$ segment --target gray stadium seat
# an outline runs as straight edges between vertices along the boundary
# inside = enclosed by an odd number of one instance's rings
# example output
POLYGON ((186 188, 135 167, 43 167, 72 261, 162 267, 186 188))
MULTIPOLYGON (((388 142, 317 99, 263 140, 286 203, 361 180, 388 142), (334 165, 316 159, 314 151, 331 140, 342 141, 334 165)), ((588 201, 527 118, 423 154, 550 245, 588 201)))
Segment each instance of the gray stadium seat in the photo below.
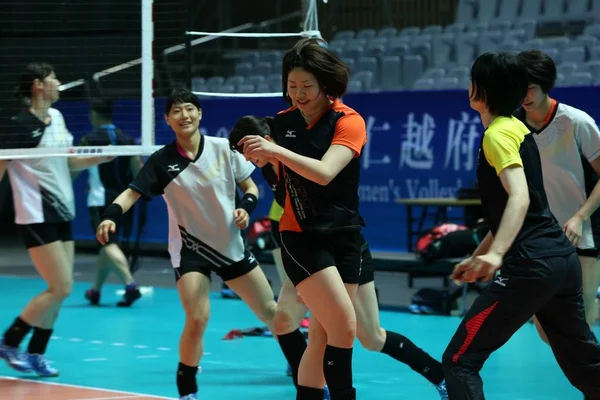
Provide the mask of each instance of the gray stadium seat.
POLYGON ((355 71, 356 67, 356 62, 354 58, 345 57, 342 59, 349 69, 351 73, 355 71))
POLYGON ((564 74, 560 73, 557 73, 557 75, 555 85, 557 87, 561 87, 568 86, 567 81, 565 78, 564 74))
POLYGON ((600 60, 600 45, 596 45, 590 49, 589 58, 591 60, 600 60))
POLYGON ((411 42, 411 46, 410 48, 411 54, 421 56, 423 60, 423 68, 428 68, 432 63, 432 59, 433 55, 431 38, 429 35, 417 37, 411 42))
POLYGON ((488 30, 504 32, 506 32, 512 29, 513 29, 513 23, 512 21, 504 20, 493 20, 495 21, 490 21, 488 24, 488 30))
POLYGON ((206 82, 206 85, 209 91, 214 92, 216 92, 220 90, 219 88, 224 84, 225 80, 225 78, 221 76, 213 76, 209 78, 208 78, 206 82))
POLYGON ((589 59, 591 58, 591 51, 593 47, 600 43, 600 40, 593 36, 584 34, 575 38, 572 42, 572 46, 580 46, 584 48, 586 52, 586 58, 589 59))
POLYGON ((234 93, 236 92, 236 88, 234 87, 236 86, 223 84, 224 85, 217 86, 214 91, 216 92, 225 93, 234 93))
POLYGON ((378 35, 375 29, 363 29, 359 31, 358 31, 356 35, 356 39, 364 39, 369 40, 374 38, 378 35))
POLYGON ((521 42, 514 40, 505 40, 498 44, 497 49, 498 51, 510 53, 516 53, 520 51, 520 46, 521 42))
POLYGON ((493 21, 496 17, 496 13, 497 1, 495 0, 478 0, 477 21, 488 22, 493 21))
POLYGON ((267 51, 263 53, 260 53, 259 59, 259 63, 261 61, 267 62, 273 65, 278 61, 280 61, 283 57, 283 53, 282 51, 274 50, 270 50, 272 51, 267 51))
POLYGON ((501 21, 514 21, 518 18, 520 5, 521 0, 500 0, 499 11, 497 19, 501 21))
POLYGON ((545 48, 543 39, 537 38, 526 41, 521 47, 522 52, 523 51, 534 50, 541 50, 545 48))
POLYGON ((196 77, 192 78, 192 91, 203 91, 199 88, 205 88, 205 79, 201 77, 196 77))
POLYGON ((524 29, 512 29, 506 32, 505 33, 505 37, 504 35, 503 41, 516 41, 522 43, 526 40, 527 40, 526 33, 524 29))
POLYGON ((458 79, 459 81, 463 81, 465 79, 470 79, 470 69, 467 67, 455 67, 449 70, 448 69, 446 76, 449 77, 454 77, 458 79))
POLYGON ((520 19, 529 19, 529 20, 533 19, 537 20, 542 12, 542 6, 543 0, 525 0, 522 4, 520 19))
POLYGON ((502 32, 496 31, 488 31, 483 33, 480 37, 479 42, 479 55, 488 52, 492 52, 497 51, 498 46, 503 39, 503 35, 502 32))
POLYGON ((557 22, 561 21, 564 17, 566 12, 566 5, 564 0, 545 0, 543 6, 541 15, 539 16, 539 20, 546 22, 557 22))
POLYGON ((387 55, 399 56, 403 56, 409 53, 410 49, 409 44, 410 42, 404 39, 396 38, 391 41, 388 47, 387 55))
POLYGON ((467 26, 463 23, 452 23, 454 24, 447 25, 444 30, 444 33, 450 33, 457 34, 465 31, 467 26))
POLYGON ((437 82, 438 81, 446 75, 446 70, 443 68, 430 68, 425 71, 420 77, 420 79, 423 78, 428 78, 432 79, 437 82))
POLYGON ((435 83, 434 79, 428 78, 418 78, 414 83, 412 87, 415 90, 435 90, 435 83))
POLYGON ((565 77, 569 86, 591 86, 592 84, 593 78, 591 73, 589 72, 575 72, 569 77, 565 77))
POLYGON ((437 83, 437 88, 441 90, 457 89, 460 88, 460 82, 457 78, 453 77, 442 77, 437 83))
POLYGON ((457 36, 455 50, 456 48, 456 62, 457 66, 468 66, 470 67, 475 58, 477 52, 478 44, 478 34, 475 32, 469 32, 457 36))
POLYGON ((245 83, 254 85, 255 86, 265 82, 266 81, 265 76, 259 75, 253 75, 248 77, 247 76, 245 83))
POLYGON ((251 75, 252 71, 252 64, 245 62, 240 62, 236 64, 235 69, 235 74, 238 75, 243 76, 247 76, 251 75))
POLYGON ((257 62, 254 66, 252 70, 252 75, 269 75, 272 71, 272 64, 269 62, 257 62))
POLYGON ((380 29, 377 36, 381 38, 390 38, 395 37, 398 33, 397 28, 393 27, 386 27, 381 29, 380 29))
POLYGON ((474 0, 459 0, 456 10, 455 22, 468 24, 472 22, 475 18, 476 4, 474 0))
POLYGON ((562 61, 560 55, 561 55, 561 51, 557 48, 549 47, 551 48, 544 48, 543 51, 549 56, 553 59, 556 64, 560 64, 562 61))
POLYGON ((398 56, 384 56, 381 60, 381 65, 380 88, 390 90, 396 89, 401 87, 401 58, 398 56))
POLYGON ((591 15, 589 11, 589 0, 567 0, 567 8, 565 13, 564 18, 569 21, 591 21, 591 15))
MULTIPOLYGON (((357 61, 355 73, 365 71, 370 71, 373 77, 373 85, 378 81, 378 70, 379 72, 377 60, 373 57, 362 57, 357 61)), ((362 86, 366 89, 372 88, 365 85, 362 86)))
POLYGON ((429 25, 422 29, 421 34, 422 35, 429 35, 433 36, 441 34, 443 31, 443 29, 441 25, 429 25))
POLYGON ((586 61, 586 52, 584 47, 578 46, 571 46, 573 47, 568 47, 564 49, 561 55, 561 62, 572 62, 578 64, 580 64, 586 61))
POLYGON ((362 81, 350 80, 347 88, 348 93, 352 93, 361 92, 362 90, 362 81))
POLYGON ((373 72, 369 71, 359 71, 355 73, 354 72, 352 79, 352 80, 356 81, 360 81, 362 84, 362 90, 371 90, 376 88, 375 85, 374 76, 373 72))
MULTIPOLYGON (((276 74, 272 74, 267 77, 267 78, 265 82, 271 89, 269 89, 275 92, 282 91, 282 80, 281 75, 276 74)), ((262 84, 260 83, 259 83, 255 86, 259 86, 262 84)))
POLYGON ((489 23, 487 22, 477 22, 470 24, 467 29, 470 32, 477 32, 478 34, 482 34, 482 33, 490 30, 489 27, 489 23))
POLYGON ((252 65, 258 62, 259 57, 259 53, 256 51, 246 51, 242 56, 240 60, 240 61, 245 63, 249 63, 252 65))
POLYGON ((452 63, 451 58, 453 54, 455 43, 456 43, 455 34, 450 32, 446 32, 434 38, 433 45, 433 55, 432 65, 435 67, 446 67, 452 63))
MULTIPOLYGON (((584 28, 584 34, 596 37, 596 38, 600 39, 600 24, 592 24, 594 25, 589 25, 584 28)), ((598 9, 599 14, 600 13, 600 9, 598 9)))
POLYGON ((244 83, 239 86, 237 91, 239 92, 237 93, 255 93, 255 85, 251 84, 244 83))
POLYGON ((362 56, 364 51, 364 49, 362 45, 352 43, 352 44, 347 45, 345 49, 344 50, 344 56, 347 57, 354 58, 358 58, 362 56))
POLYGON ((406 27, 401 30, 398 36, 399 37, 412 37, 416 36, 420 34, 421 28, 417 27, 406 27))
POLYGON ((354 39, 355 35, 355 31, 345 30, 344 31, 340 31, 335 34, 333 38, 333 40, 349 40, 354 39))
POLYGON ((561 73, 565 76, 570 76, 575 72, 578 70, 578 66, 576 63, 570 62, 563 62, 557 66, 557 72, 561 73))
POLYGON ((365 56, 370 57, 374 57, 378 58, 386 54, 386 46, 380 42, 378 42, 374 41, 374 42, 369 43, 365 49, 364 54, 365 56))
POLYGON ((525 40, 530 40, 536 37, 537 20, 527 19, 522 19, 515 22, 514 27, 516 29, 523 29, 525 32, 525 40))
POLYGON ((402 61, 402 71, 403 87, 412 87, 414 83, 422 74, 424 68, 423 64, 423 60, 421 56, 417 55, 406 55, 402 61))
MULTIPOLYGON (((255 91, 257 93, 268 93, 274 91, 268 83, 261 83, 256 86, 255 91)), ((279 87, 278 90, 279 92, 281 89, 281 87, 279 87)))
POLYGON ((231 85, 237 88, 244 83, 245 79, 245 77, 243 76, 235 75, 227 78, 224 83, 226 85, 231 85))
POLYGON ((569 38, 565 37, 551 37, 553 38, 548 38, 544 40, 544 47, 547 48, 555 48, 562 52, 564 49, 570 45, 570 41, 569 38))
POLYGON ((592 84, 595 85, 600 85, 600 60, 595 60, 591 61, 589 61, 583 65, 586 71, 592 74, 592 84))

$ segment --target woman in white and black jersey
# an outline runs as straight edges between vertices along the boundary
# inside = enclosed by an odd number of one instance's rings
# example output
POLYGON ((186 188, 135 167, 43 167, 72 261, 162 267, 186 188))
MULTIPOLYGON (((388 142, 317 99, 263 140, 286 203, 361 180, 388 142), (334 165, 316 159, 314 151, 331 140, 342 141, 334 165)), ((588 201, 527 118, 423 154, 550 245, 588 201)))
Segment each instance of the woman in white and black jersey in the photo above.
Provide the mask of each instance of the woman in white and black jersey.
MULTIPOLYGON (((0 179, 7 170, 11 182, 17 226, 36 269, 49 286, 46 290, 33 298, 0 339, 0 356, 14 369, 21 372, 35 372, 41 376, 58 376, 59 371, 48 364, 45 353, 61 304, 71 291, 73 280, 74 247, 70 222, 75 218, 75 210, 71 171, 84 169, 110 159, 105 157, 47 157, 18 160, 0 160, 0 179), (20 344, 32 328, 33 333, 26 352, 19 350, 20 344)), ((67 147, 72 146, 73 138, 66 126, 62 114, 51 105, 59 99, 59 82, 52 66, 44 63, 31 63, 25 68, 15 92, 25 107, 13 118, 4 135, 3 147, 20 148, 30 148, 67 147)))

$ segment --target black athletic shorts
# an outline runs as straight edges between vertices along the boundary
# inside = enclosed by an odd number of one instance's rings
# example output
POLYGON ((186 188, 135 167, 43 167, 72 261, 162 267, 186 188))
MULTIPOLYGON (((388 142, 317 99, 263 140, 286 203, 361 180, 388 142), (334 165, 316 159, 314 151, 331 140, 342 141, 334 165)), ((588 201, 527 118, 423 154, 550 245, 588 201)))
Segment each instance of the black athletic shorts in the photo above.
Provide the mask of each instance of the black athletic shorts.
MULTIPOLYGON (((92 230, 95 236, 98 227, 102 221, 102 216, 107 207, 108 206, 100 206, 96 207, 88 207, 89 214, 92 230)), ((122 224, 116 224, 116 233, 110 233, 108 242, 105 244, 117 243, 119 235, 123 227, 122 224)))
POLYGON ((362 246, 361 253, 361 265, 360 274, 359 285, 367 284, 374 281, 374 264, 371 252, 367 242, 365 241, 362 246))
POLYGON ((58 241, 65 242, 72 241, 73 239, 71 222, 64 222, 60 223, 42 223, 21 225, 17 225, 18 229, 27 249, 41 246, 58 241))
POLYGON ((600 249, 596 248, 592 248, 584 249, 576 248, 576 251, 579 256, 584 257, 600 258, 600 249))
POLYGON ((249 251, 245 250, 244 258, 241 260, 230 265, 218 267, 212 264, 204 258, 198 255, 197 257, 182 257, 179 268, 174 269, 176 282, 185 274, 189 272, 198 272, 206 276, 210 279, 211 277, 211 273, 214 272, 225 281, 232 280, 247 274, 259 265, 253 254, 249 251))
POLYGON ((336 266, 344 283, 353 284, 359 284, 361 264, 361 245, 364 240, 359 231, 328 233, 310 233, 304 232, 282 231, 280 234, 283 262, 287 275, 295 286, 311 275, 328 267, 336 266))

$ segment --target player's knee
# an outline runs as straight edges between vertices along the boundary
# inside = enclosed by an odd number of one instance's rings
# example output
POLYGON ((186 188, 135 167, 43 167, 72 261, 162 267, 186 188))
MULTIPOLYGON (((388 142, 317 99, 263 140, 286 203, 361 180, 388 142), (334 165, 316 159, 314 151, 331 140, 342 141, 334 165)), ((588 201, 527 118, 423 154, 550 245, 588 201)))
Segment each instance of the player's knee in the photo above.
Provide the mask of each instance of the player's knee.
POLYGON ((275 300, 270 300, 264 304, 257 313, 257 317, 264 323, 268 324, 272 323, 275 317, 277 306, 275 300))
POLYGON ((346 319, 338 319, 323 325, 327 334, 328 344, 338 347, 346 348, 352 346, 356 337, 356 318, 348 318, 346 319))
POLYGON ((197 339, 201 338, 208 324, 208 316, 200 313, 186 315, 185 330, 188 336, 197 339))
POLYGON ((273 321, 274 333, 277 335, 282 335, 290 333, 296 329, 298 325, 286 311, 278 309, 275 313, 273 321))
POLYGON ((381 327, 377 329, 362 330, 358 329, 357 333, 357 337, 360 342, 362 347, 370 351, 379 352, 381 351, 385 343, 385 331, 381 327))
POLYGON ((48 290, 56 299, 57 301, 61 301, 67 298, 71 294, 73 286, 73 279, 68 279, 63 281, 55 283, 50 285, 48 290))

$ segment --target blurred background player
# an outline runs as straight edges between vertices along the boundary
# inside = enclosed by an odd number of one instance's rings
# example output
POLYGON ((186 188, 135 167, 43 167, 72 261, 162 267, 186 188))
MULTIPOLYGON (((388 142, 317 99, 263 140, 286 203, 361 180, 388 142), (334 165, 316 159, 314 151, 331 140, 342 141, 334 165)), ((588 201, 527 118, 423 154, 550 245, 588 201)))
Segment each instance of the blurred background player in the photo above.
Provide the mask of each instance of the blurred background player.
MULTIPOLYGON (((94 234, 101 221, 101 216, 108 205, 112 203, 120 193, 127 189, 129 184, 137 174, 143 165, 142 161, 140 156, 120 156, 110 162, 88 169, 88 189, 87 202, 91 224, 94 234)), ((109 242, 100 248, 97 260, 97 273, 94 285, 85 292, 85 298, 93 305, 99 305, 101 296, 101 290, 111 270, 125 286, 125 292, 122 300, 116 304, 121 307, 128 307, 141 297, 141 293, 133 278, 127 257, 118 243, 120 232, 125 240, 131 235, 133 224, 133 213, 128 213, 123 223, 118 226, 120 230, 111 235, 109 242)), ((134 140, 119 129, 112 123, 113 107, 113 102, 105 98, 96 98, 91 100, 90 115, 90 120, 93 127, 93 131, 81 139, 80 146, 134 145, 134 140)))

